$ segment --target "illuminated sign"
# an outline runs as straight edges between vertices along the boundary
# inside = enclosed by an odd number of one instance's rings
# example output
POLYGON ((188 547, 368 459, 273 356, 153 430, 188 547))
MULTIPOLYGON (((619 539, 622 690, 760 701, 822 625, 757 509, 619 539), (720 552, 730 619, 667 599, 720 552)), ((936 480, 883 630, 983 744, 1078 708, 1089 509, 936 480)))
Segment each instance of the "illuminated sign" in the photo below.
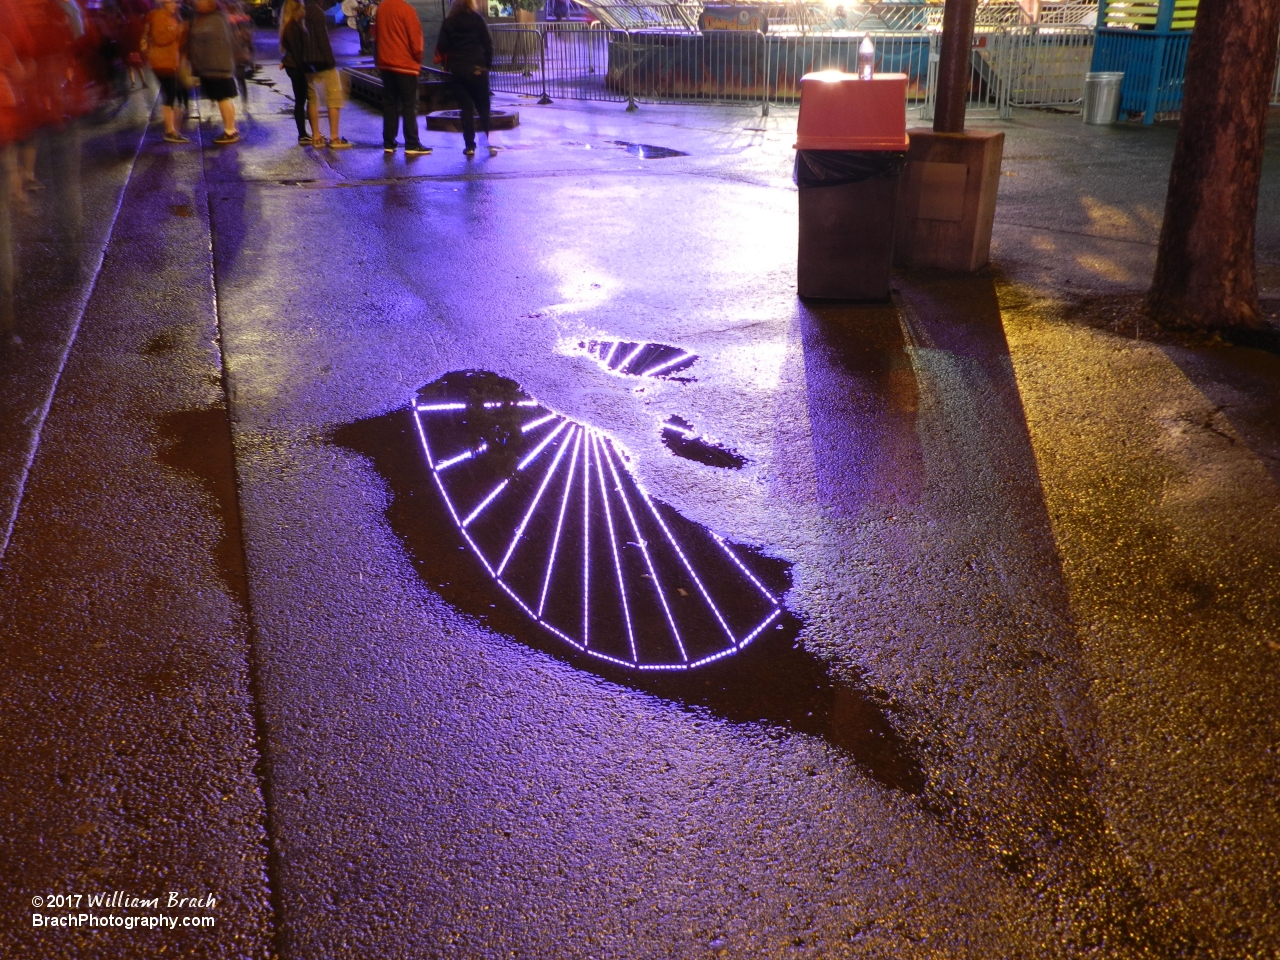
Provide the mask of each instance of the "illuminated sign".
POLYGON ((629 453, 608 434, 549 409, 506 378, 483 371, 452 372, 420 390, 414 402, 415 423, 433 479, 461 536, 487 572, 529 618, 577 650, 622 667, 644 670, 687 670, 727 657, 746 647, 783 614, 780 602, 750 569, 750 554, 650 495, 632 469, 629 453))
POLYGON ((768 31, 768 20, 763 7, 707 4, 699 18, 699 28, 702 32, 727 31, 764 33, 768 31))

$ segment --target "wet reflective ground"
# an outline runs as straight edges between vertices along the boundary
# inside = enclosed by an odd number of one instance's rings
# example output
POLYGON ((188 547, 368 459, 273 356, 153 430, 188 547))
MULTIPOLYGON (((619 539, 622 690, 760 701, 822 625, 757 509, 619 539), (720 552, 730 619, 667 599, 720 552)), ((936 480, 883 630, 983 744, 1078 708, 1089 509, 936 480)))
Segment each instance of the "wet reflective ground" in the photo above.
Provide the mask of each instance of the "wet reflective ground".
MULTIPOLYGON (((431 157, 385 159, 376 117, 349 107, 342 132, 366 148, 324 155, 297 148, 278 76, 264 76, 237 148, 165 148, 153 128, 137 155, 99 143, 83 154, 84 241, 92 280, 26 287, 49 316, 23 306, 16 321, 40 358, 0 370, 4 391, 58 387, 44 417, 5 407, 3 475, 20 508, 0 569, 0 801, 5 957, 815 957, 1264 957, 1277 941, 1278 835, 1280 360, 1267 350, 1140 341, 1075 319, 1076 296, 1131 290, 1148 267, 1171 131, 1083 128, 1075 118, 1022 114, 1009 126, 994 271, 972 279, 900 274, 885 305, 803 305, 794 296, 793 114, 523 103, 508 152, 468 162, 455 135, 430 133, 431 157), (222 899, 214 931, 99 933, 32 928, 30 897, 56 888, 211 892, 222 899), (28 474, 11 453, 35 423, 41 440, 28 474), (651 161, 610 144, 620 140, 685 153, 651 161)), ((1265 279, 1280 259, 1275 219, 1259 221, 1265 279)))

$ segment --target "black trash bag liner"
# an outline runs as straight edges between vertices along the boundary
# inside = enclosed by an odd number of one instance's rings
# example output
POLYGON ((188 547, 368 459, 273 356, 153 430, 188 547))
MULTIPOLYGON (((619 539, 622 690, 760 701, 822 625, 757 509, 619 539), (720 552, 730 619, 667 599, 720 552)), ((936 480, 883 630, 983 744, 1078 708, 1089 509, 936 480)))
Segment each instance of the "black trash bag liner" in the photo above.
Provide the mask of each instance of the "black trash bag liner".
POLYGON ((835 186, 900 175, 906 163, 906 153, 898 151, 863 151, 797 150, 792 180, 801 188, 835 186))

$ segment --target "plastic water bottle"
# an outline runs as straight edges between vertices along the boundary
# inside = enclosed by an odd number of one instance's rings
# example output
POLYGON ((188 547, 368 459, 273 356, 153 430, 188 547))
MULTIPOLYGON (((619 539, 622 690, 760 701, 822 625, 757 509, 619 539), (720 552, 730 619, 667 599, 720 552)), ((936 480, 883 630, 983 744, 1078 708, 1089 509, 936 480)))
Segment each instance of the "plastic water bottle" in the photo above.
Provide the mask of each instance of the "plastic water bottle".
POLYGON ((875 54, 875 46, 868 33, 864 35, 858 49, 858 75, 860 79, 868 80, 873 79, 875 54))

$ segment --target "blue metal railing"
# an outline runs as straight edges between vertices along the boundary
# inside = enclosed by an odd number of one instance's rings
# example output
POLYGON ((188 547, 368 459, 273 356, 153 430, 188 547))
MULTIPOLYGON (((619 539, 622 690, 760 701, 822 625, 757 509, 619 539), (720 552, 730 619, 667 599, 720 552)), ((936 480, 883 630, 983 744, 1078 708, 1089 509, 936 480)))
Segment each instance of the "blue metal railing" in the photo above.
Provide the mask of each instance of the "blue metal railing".
POLYGON ((1158 118, 1177 114, 1181 107, 1186 60, 1194 14, 1189 19, 1186 9, 1177 12, 1177 0, 1152 0, 1143 3, 1121 0, 1114 5, 1122 12, 1116 18, 1108 17, 1109 0, 1099 0, 1095 46, 1091 70, 1096 71, 1119 71, 1125 74, 1121 90, 1121 113, 1142 114, 1143 124, 1151 124, 1158 118))

